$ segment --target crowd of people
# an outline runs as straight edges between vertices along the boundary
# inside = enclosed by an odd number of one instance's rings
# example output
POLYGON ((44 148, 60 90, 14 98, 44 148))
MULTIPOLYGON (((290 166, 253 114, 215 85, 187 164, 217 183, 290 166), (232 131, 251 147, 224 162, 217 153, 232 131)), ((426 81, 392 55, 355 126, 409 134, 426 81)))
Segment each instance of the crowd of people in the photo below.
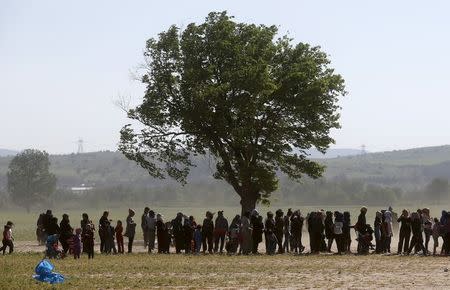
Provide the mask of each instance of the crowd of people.
MULTIPOLYGON (((281 208, 274 213, 269 211, 264 218, 257 210, 234 216, 230 224, 221 210, 216 213, 207 211, 202 222, 197 222, 193 216, 188 216, 180 212, 173 220, 165 221, 160 213, 156 213, 146 206, 140 220, 145 249, 149 252, 169 253, 171 246, 175 248, 175 253, 197 254, 208 253, 249 254, 259 254, 259 245, 264 241, 266 254, 270 255, 286 253, 302 253, 306 250, 302 242, 302 235, 305 230, 309 235, 309 253, 332 252, 334 243, 337 254, 351 253, 351 230, 355 230, 357 246, 355 254, 382 253, 391 253, 391 242, 399 224, 399 231, 397 254, 408 255, 413 252, 429 256, 429 241, 433 239, 432 254, 448 255, 450 251, 450 212, 442 211, 440 218, 432 218, 429 209, 425 208, 410 213, 405 208, 399 217, 391 208, 376 212, 373 226, 366 221, 367 207, 362 207, 355 224, 351 223, 350 212, 328 211, 321 210, 310 212, 305 216, 298 210, 288 209, 285 214, 281 208), (438 254, 439 239, 443 239, 441 249, 438 254)), ((46 256, 51 257, 61 257, 70 254, 79 259, 81 253, 85 253, 93 259, 96 227, 87 214, 83 213, 79 228, 74 229, 71 225, 68 214, 63 214, 60 224, 50 209, 38 217, 36 234, 39 243, 47 245, 46 256)), ((132 253, 136 233, 135 210, 129 209, 124 229, 121 220, 117 220, 114 226, 109 217, 109 212, 105 210, 98 223, 98 235, 100 239, 100 252, 106 254, 124 254, 124 237, 128 238, 127 253, 132 253)), ((13 252, 12 221, 5 225, 3 236, 3 245, 0 249, 5 253, 7 247, 13 252)))

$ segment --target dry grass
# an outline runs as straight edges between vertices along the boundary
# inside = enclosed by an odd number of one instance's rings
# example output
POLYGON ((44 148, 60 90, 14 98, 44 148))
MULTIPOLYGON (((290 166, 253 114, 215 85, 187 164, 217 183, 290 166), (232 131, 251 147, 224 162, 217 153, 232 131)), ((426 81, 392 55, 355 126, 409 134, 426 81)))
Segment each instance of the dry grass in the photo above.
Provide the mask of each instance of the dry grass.
POLYGON ((67 282, 61 285, 51 286, 36 282, 31 277, 35 266, 43 255, 22 253, 9 256, 0 257, 0 267, 2 274, 0 281, 0 289, 40 289, 44 288, 97 289, 120 289, 185 288, 199 289, 204 288, 353 288, 450 288, 450 273, 444 270, 449 266, 448 258, 383 256, 375 255, 363 256, 311 255, 299 256, 289 255, 267 256, 200 256, 144 254, 113 256, 97 255, 93 261, 84 257, 80 260, 67 259, 53 261, 57 271, 67 276, 67 282))

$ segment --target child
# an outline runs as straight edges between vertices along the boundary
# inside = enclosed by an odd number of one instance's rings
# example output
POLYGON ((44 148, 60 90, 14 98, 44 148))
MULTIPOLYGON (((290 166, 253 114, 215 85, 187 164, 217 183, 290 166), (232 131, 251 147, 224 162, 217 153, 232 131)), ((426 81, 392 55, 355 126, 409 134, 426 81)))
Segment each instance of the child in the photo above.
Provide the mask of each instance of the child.
POLYGON ((194 240, 195 250, 195 254, 199 254, 200 252, 201 247, 202 243, 202 227, 199 223, 196 227, 194 234, 194 240))
POLYGON ((6 249, 6 247, 9 247, 9 254, 13 253, 14 245, 13 243, 14 239, 12 235, 12 231, 13 223, 10 221, 8 221, 6 225, 4 227, 2 243, 3 245, 0 249, 0 251, 3 251, 3 255, 5 255, 6 249))
POLYGON ((88 259, 94 258, 94 233, 91 224, 89 224, 86 226, 86 230, 84 236, 83 235, 83 240, 86 246, 85 252, 88 253, 88 259))
POLYGON ((72 251, 74 256, 74 259, 78 259, 80 258, 81 250, 81 228, 77 228, 75 231, 75 235, 73 237, 72 241, 73 247, 72 251))
POLYGON ((115 229, 116 240, 117 242, 118 252, 119 254, 123 254, 124 253, 124 249, 123 232, 123 228, 121 220, 118 220, 115 229))
POLYGON ((432 229, 432 235, 434 243, 433 248, 433 256, 437 255, 436 254, 436 250, 439 245, 438 239, 440 235, 440 230, 441 226, 439 220, 440 219, 434 218, 434 223, 432 229))

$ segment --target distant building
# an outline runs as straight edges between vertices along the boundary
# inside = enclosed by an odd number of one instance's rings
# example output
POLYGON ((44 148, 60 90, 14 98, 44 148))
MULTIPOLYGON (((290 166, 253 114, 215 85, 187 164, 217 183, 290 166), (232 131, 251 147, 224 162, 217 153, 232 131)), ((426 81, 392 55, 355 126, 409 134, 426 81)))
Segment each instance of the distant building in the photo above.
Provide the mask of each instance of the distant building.
POLYGON ((76 187, 71 187, 70 190, 71 190, 73 194, 79 195, 83 195, 87 193, 89 191, 93 189, 93 187, 89 186, 85 186, 85 184, 80 185, 82 186, 76 187))

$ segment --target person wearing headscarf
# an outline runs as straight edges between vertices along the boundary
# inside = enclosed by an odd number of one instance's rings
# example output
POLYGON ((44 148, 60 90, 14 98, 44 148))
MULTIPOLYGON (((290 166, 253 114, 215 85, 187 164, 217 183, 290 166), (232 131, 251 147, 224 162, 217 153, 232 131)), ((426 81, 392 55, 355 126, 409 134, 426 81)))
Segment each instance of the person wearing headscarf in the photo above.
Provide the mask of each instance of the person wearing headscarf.
POLYGON ((157 237, 158 249, 158 253, 165 253, 166 245, 168 243, 167 236, 167 229, 162 217, 162 215, 158 213, 156 216, 156 225, 157 237))
POLYGON ((102 216, 99 221, 99 227, 98 231, 100 239, 100 251, 102 254, 105 250, 105 245, 108 227, 109 219, 108 220, 109 213, 108 211, 104 211, 102 216))
POLYGON ((184 240, 183 225, 182 221, 183 217, 183 214, 179 212, 176 216, 175 219, 173 219, 171 223, 172 227, 172 230, 175 242, 176 253, 179 254, 184 247, 184 240))
POLYGON ((243 255, 247 255, 251 253, 252 249, 252 229, 250 221, 250 212, 246 211, 242 217, 241 222, 241 229, 240 229, 242 241, 241 247, 242 253, 243 255))
POLYGON ((385 231, 385 241, 384 248, 385 252, 390 253, 391 240, 393 235, 392 226, 392 215, 390 211, 385 211, 384 215, 385 217, 384 223, 385 231))
POLYGON ((61 243, 63 250, 64 254, 68 254, 67 253, 69 249, 69 238, 71 238, 73 234, 73 229, 70 224, 69 216, 67 214, 63 214, 62 221, 61 219, 60 226, 60 235, 59 239, 61 243))

